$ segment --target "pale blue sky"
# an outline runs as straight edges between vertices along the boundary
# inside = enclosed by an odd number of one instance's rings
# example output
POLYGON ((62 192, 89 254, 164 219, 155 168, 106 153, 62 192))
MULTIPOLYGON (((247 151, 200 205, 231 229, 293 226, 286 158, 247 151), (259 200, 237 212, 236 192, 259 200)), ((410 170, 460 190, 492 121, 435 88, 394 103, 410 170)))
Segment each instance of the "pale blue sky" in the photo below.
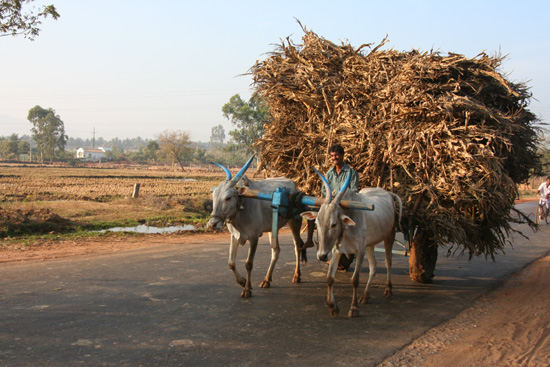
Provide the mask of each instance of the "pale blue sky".
POLYGON ((57 21, 48 19, 43 22, 41 35, 33 42, 23 38, 0 37, 0 136, 29 134, 31 125, 26 118, 29 109, 36 105, 54 108, 64 122, 66 133, 71 137, 91 138, 93 130, 106 139, 131 137, 154 138, 164 130, 186 130, 194 141, 209 141, 212 126, 222 124, 227 132, 233 128, 220 112, 222 107, 236 92, 247 100, 250 96, 251 76, 241 76, 259 59, 263 59, 287 36, 299 44, 303 33, 295 18, 318 35, 336 43, 347 39, 355 48, 364 43, 379 43, 387 33, 390 41, 385 47, 401 51, 411 50, 453 52, 473 57, 483 51, 509 55, 502 68, 512 81, 528 82, 535 99, 529 108, 545 122, 550 116, 550 25, 550 1, 524 1, 430 1, 345 1, 257 1, 95 0, 39 0, 35 4, 54 4, 61 16, 57 21))

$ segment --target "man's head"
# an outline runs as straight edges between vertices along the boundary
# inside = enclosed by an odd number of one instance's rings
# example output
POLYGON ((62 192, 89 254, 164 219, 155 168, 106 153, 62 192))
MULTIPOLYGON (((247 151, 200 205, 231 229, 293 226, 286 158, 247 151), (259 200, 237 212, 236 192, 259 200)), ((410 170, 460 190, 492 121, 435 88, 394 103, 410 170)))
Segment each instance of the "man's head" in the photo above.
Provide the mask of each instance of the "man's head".
POLYGON ((547 185, 550 185, 550 176, 548 176, 547 175, 546 180, 547 185))
POLYGON ((343 167, 344 163, 344 148, 339 144, 333 144, 329 149, 330 159, 334 166, 336 166, 340 168, 343 167))

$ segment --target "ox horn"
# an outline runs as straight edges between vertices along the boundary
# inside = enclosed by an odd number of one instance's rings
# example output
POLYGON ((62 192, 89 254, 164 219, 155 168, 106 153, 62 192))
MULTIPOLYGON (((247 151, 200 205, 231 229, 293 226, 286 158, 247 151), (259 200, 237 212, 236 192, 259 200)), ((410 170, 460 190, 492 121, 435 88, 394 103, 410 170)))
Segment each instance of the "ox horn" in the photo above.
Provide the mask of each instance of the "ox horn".
POLYGON ((351 179, 351 171, 350 171, 343 186, 342 186, 340 190, 336 196, 334 200, 335 205, 336 204, 339 204, 342 199, 345 192, 349 186, 351 179))
POLYGON ((212 164, 214 164, 221 168, 225 172, 227 177, 226 178, 227 180, 231 180, 232 176, 229 170, 229 169, 222 165, 218 163, 214 162, 209 162, 212 164))
POLYGON ((254 156, 253 154, 241 169, 235 176, 233 179, 234 182, 237 183, 247 170, 251 164, 254 158, 254 156))
POLYGON ((327 192, 325 200, 325 204, 329 204, 332 200, 332 191, 330 187, 330 185, 324 175, 314 167, 312 167, 313 169, 319 176, 323 182, 325 189, 326 193, 327 192))

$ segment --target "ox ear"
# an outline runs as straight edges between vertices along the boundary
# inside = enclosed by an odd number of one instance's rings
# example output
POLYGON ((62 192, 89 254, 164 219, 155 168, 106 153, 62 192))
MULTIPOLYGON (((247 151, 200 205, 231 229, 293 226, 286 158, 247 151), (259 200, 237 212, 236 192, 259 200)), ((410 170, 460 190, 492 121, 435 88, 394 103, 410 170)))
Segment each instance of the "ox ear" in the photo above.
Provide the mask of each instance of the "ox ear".
POLYGON ((315 220, 317 217, 317 212, 311 211, 305 211, 307 212, 303 212, 300 214, 302 218, 306 219, 307 220, 315 220))
POLYGON ((346 215, 341 215, 341 219, 344 225, 349 226, 355 226, 356 224, 351 218, 346 215))

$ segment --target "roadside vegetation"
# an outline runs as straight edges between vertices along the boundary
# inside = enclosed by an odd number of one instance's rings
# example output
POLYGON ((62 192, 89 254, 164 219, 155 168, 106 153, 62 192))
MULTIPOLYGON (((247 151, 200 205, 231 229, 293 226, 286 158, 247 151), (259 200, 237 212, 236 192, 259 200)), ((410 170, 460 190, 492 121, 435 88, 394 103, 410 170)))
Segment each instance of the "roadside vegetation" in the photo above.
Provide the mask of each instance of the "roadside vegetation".
POLYGON ((4 243, 16 241, 27 242, 39 239, 65 238, 79 236, 117 235, 109 232, 103 234, 96 231, 116 227, 129 227, 141 224, 160 227, 189 224, 194 226, 200 231, 204 226, 211 210, 211 187, 216 185, 225 177, 223 173, 207 169, 189 169, 185 172, 168 170, 160 170, 156 167, 136 167, 116 168, 112 165, 108 168, 82 167, 78 168, 60 165, 11 165, 2 164, 1 168, 0 181, 0 237, 4 243), (133 199, 134 187, 138 182, 140 186, 139 195, 133 199))

